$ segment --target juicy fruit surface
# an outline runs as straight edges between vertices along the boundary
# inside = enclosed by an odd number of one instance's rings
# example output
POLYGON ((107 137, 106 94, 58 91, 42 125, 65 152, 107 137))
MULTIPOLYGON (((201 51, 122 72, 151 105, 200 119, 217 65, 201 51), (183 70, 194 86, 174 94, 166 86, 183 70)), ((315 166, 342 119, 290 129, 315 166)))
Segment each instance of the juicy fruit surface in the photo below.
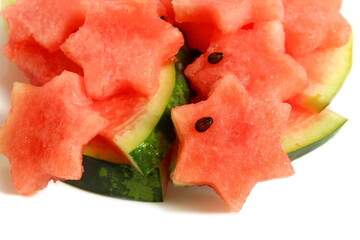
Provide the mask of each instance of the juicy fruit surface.
POLYGON ((31 194, 45 187, 50 179, 80 179, 83 171, 82 162, 82 147, 105 127, 108 122, 89 108, 90 102, 85 94, 82 79, 74 73, 65 72, 45 85, 38 87, 19 83, 15 83, 12 98, 12 108, 7 121, 0 131, 0 152, 9 158, 11 166, 11 172, 15 189, 22 194, 31 194), (76 115, 72 114, 77 111, 76 115))
POLYGON ((9 34, 11 42, 18 43, 29 41, 29 39, 33 39, 43 47, 51 51, 56 51, 59 47, 72 32, 82 25, 85 19, 85 15, 86 7, 81 0, 54 0, 50 1, 42 0, 31 0, 33 1, 19 0, 16 5, 10 6, 3 11, 2 10, 2 15, 9 23, 9 34))
POLYGON ((209 185, 215 189, 232 210, 239 211, 251 190, 257 182, 292 175, 294 171, 286 154, 282 149, 280 143, 280 137, 290 113, 290 105, 278 102, 263 102, 250 98, 235 76, 230 75, 225 77, 216 84, 210 96, 206 101, 174 108, 172 112, 172 116, 179 138, 180 143, 177 163, 173 175, 173 181, 178 184, 199 185, 209 185), (211 117, 213 121, 212 125, 204 132, 198 132, 194 127, 196 122, 203 117, 211 117))
POLYGON ((206 96, 214 83, 224 74, 230 72, 236 75, 247 90, 252 96, 260 99, 277 100, 283 101, 289 98, 305 88, 307 84, 307 78, 305 70, 292 58, 284 52, 284 34, 281 23, 276 21, 265 23, 255 24, 254 29, 248 30, 241 29, 237 32, 233 34, 222 35, 212 41, 208 50, 186 69, 185 73, 189 78, 192 87, 202 95, 206 96), (224 56, 222 60, 215 64, 208 63, 208 56, 213 53, 221 52, 224 56), (236 50, 232 46, 237 46, 236 50))
POLYGON ((181 33, 171 25, 160 19, 157 14, 157 5, 156 1, 129 1, 109 1, 93 2, 89 8, 85 23, 76 33, 70 36, 61 48, 65 53, 68 56, 83 67, 84 71, 85 83, 87 91, 91 98, 96 99, 105 99, 127 89, 135 89, 141 92, 147 96, 151 96, 155 94, 158 88, 159 73, 163 64, 176 54, 178 50, 183 44, 183 39, 181 33), (159 48, 159 41, 165 47, 159 48))
POLYGON ((300 1, 296 0, 283 0, 285 10, 284 27, 286 34, 286 48, 288 53, 294 56, 302 56, 317 49, 340 47, 346 44, 351 33, 351 27, 339 12, 341 6, 342 0, 335 0, 330 2, 326 0, 313 1, 309 0, 300 1))

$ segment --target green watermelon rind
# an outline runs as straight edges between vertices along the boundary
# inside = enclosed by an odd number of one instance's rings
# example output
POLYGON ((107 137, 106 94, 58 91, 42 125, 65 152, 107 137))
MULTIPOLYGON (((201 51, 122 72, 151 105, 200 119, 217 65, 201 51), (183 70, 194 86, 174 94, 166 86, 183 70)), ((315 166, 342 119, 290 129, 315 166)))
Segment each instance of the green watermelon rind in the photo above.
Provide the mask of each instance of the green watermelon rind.
POLYGON ((183 63, 180 59, 176 65, 176 78, 173 93, 164 111, 164 112, 156 126, 148 137, 136 148, 128 154, 131 158, 131 162, 136 165, 140 172, 146 176, 148 174, 161 162, 169 151, 176 138, 174 127, 171 118, 171 109, 177 106, 180 106, 189 103, 190 97, 190 90, 187 81, 183 73, 183 63))
POLYGON ((307 120, 299 122, 295 127, 294 125, 291 129, 287 129, 282 136, 281 142, 284 150, 292 161, 314 150, 322 145, 332 138, 348 120, 342 116, 328 109, 324 109, 323 111, 319 113, 313 121, 311 125, 306 125, 308 124, 307 120))
POLYGON ((1 0, 0 3, 0 11, 6 7, 10 5, 15 4, 16 0, 1 0))
POLYGON ((81 180, 66 180, 64 182, 78 188, 94 193, 106 196, 125 199, 148 202, 163 202, 165 194, 167 179, 167 170, 165 166, 161 165, 155 168, 146 176, 144 176, 136 170, 133 166, 125 164, 116 164, 86 156, 84 156, 83 164, 84 170, 81 180))

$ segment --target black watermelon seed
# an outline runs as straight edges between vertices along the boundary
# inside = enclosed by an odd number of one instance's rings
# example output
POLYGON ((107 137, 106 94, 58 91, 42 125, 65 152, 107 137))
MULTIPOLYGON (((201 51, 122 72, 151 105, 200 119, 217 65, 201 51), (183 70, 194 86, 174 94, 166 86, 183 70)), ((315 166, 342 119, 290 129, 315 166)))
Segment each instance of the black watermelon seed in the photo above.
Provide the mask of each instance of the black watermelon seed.
POLYGON ((224 55, 222 52, 213 52, 215 53, 211 53, 208 57, 208 62, 211 64, 215 64, 219 62, 223 59, 224 55))
POLYGON ((213 122, 213 118, 211 117, 206 117, 199 119, 196 123, 195 125, 195 129, 199 132, 204 132, 209 129, 209 128, 212 124, 213 122))

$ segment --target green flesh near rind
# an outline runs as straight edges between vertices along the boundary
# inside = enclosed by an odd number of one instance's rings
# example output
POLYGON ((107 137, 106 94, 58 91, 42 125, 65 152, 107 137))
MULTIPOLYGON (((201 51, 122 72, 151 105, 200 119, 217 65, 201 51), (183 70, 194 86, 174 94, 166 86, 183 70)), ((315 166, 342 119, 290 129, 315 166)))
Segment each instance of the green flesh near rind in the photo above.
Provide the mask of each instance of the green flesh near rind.
POLYGON ((284 150, 292 161, 312 151, 326 142, 346 123, 347 119, 332 111, 325 108, 322 112, 309 118, 303 118, 299 117, 296 124, 294 124, 286 130, 282 136, 281 143, 284 150))
MULTIPOLYGON (((181 50, 178 55, 179 61, 175 64, 174 75, 168 72, 165 75, 166 78, 173 78, 174 86, 171 90, 170 97, 162 102, 157 106, 153 104, 154 109, 156 109, 158 118, 155 126, 150 124, 142 126, 140 131, 131 132, 132 140, 114 140, 115 144, 126 154, 133 165, 141 173, 146 176, 161 162, 169 151, 176 138, 173 124, 171 120, 171 109, 177 106, 183 105, 188 103, 190 99, 190 90, 184 75, 183 72, 185 57, 181 55, 186 50, 181 50), (159 105, 164 104, 163 107, 159 105)), ((168 91, 172 84, 168 84, 167 88, 163 90, 168 91)), ((167 79, 167 83, 171 82, 171 79, 167 79)), ((146 118, 145 114, 143 117, 146 118)))
POLYGON ((151 133, 150 136, 135 149, 129 153, 133 162, 140 168, 142 173, 146 175, 163 159, 170 149, 172 145, 176 138, 173 125, 171 119, 171 109, 177 106, 183 105, 188 103, 190 94, 188 86, 186 81, 182 74, 176 74, 176 82, 173 94, 163 114, 158 123, 151 133))
POLYGON ((0 4, 0 10, 1 10, 10 5, 15 4, 16 0, 1 0, 0 2, 1 6, 0 4))
POLYGON ((164 200, 167 178, 167 170, 165 166, 161 165, 155 168, 146 176, 144 176, 137 171, 133 166, 124 164, 116 164, 108 162, 85 156, 84 157, 83 165, 84 167, 84 171, 81 180, 70 180, 64 181, 67 183, 78 188, 102 195, 133 200, 151 202, 161 202, 164 200))
POLYGON ((328 58, 323 65, 323 69, 321 70, 325 73, 322 77, 321 81, 317 83, 312 83, 310 87, 303 92, 300 96, 295 97, 294 102, 291 102, 306 108, 312 110, 316 112, 320 112, 328 106, 332 100, 340 90, 348 75, 351 69, 352 65, 352 59, 353 37, 351 37, 348 43, 342 47, 339 48, 332 51, 328 58))

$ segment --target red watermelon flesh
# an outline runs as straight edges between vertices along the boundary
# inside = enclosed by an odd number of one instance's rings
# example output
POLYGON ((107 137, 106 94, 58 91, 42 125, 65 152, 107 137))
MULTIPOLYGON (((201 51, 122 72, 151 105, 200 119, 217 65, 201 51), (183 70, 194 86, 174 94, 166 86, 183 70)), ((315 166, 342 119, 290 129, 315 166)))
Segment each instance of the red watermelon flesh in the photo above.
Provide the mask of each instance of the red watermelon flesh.
POLYGON ((284 34, 281 23, 277 21, 254 24, 254 28, 247 30, 241 29, 237 32, 233 34, 226 34, 218 36, 212 40, 211 44, 207 51, 193 63, 186 68, 185 73, 189 77, 191 85, 200 95, 207 96, 210 89, 215 82, 228 72, 235 74, 251 95, 256 98, 268 100, 278 100, 283 101, 293 96, 304 89, 307 85, 307 78, 306 73, 302 66, 291 57, 284 52, 284 34), (208 56, 213 53, 222 53, 224 56, 222 60, 215 64, 208 63, 208 56))
POLYGON ((90 109, 91 101, 86 97, 82 77, 74 73, 66 72, 40 87, 19 83, 15 83, 12 95, 12 107, 7 120, 0 130, 0 152, 9 158, 14 188, 20 193, 26 195, 32 194, 45 187, 50 179, 80 179, 83 171, 82 162, 83 146, 107 126, 107 121, 96 112, 90 109))
POLYGON ((293 175, 294 171, 287 155, 281 148, 280 137, 285 127, 291 110, 290 105, 278 102, 265 102, 251 98, 234 75, 228 75, 216 83, 209 97, 206 101, 174 108, 172 112, 172 116, 180 142, 177 162, 172 179, 176 184, 195 185, 210 185, 234 211, 240 210, 250 192, 257 182, 293 175), (214 121, 205 132, 198 132, 195 127, 198 120, 210 116, 214 121))
POLYGON ((94 99, 105 99, 114 95, 126 89, 135 89, 148 96, 155 94, 159 86, 158 81, 162 65, 175 55, 183 44, 183 37, 179 30, 174 27, 170 24, 160 19, 157 12, 157 1, 127 1, 107 1, 93 2, 87 13, 85 24, 75 33, 71 35, 61 47, 65 54, 83 67, 84 71, 85 86, 90 97, 94 99))
POLYGON ((29 41, 24 43, 18 43, 10 42, 5 46, 4 50, 4 54, 20 68, 25 74, 29 79, 31 84, 38 86, 43 85, 48 82, 54 77, 59 75, 65 70, 77 73, 83 75, 82 68, 65 56, 61 49, 54 52, 50 52, 33 41, 29 41))
POLYGON ((187 22, 199 24, 208 23, 219 29, 223 33, 231 33, 235 32, 240 28, 248 23, 268 21, 281 20, 284 14, 282 2, 281 0, 225 0, 221 1, 213 0, 174 0, 172 1, 174 9, 176 22, 181 23, 187 22))
POLYGON ((202 52, 206 52, 210 44, 210 41, 213 35, 217 33, 219 34, 219 30, 211 25, 212 24, 202 23, 203 24, 184 22, 186 23, 179 23, 177 24, 180 29, 182 29, 183 33, 184 33, 187 44, 193 49, 197 49, 202 52))
POLYGON ((164 20, 172 24, 176 23, 175 22, 175 15, 172 4, 172 0, 159 0, 159 4, 158 11, 160 17, 164 20))
POLYGON ((339 12, 341 6, 342 0, 334 0, 330 1, 326 0, 319 0, 315 1, 311 0, 283 0, 285 11, 284 23, 283 21, 286 37, 286 48, 288 53, 294 56, 302 56, 317 49, 340 47, 347 43, 351 34, 351 27, 339 12))
POLYGON ((9 33, 10 41, 17 43, 25 42, 32 38, 42 46, 51 51, 56 51, 59 47, 71 33, 75 31, 84 23, 86 8, 82 0, 17 0, 15 5, 12 5, 6 8, 2 13, 3 17, 9 22, 9 33))

